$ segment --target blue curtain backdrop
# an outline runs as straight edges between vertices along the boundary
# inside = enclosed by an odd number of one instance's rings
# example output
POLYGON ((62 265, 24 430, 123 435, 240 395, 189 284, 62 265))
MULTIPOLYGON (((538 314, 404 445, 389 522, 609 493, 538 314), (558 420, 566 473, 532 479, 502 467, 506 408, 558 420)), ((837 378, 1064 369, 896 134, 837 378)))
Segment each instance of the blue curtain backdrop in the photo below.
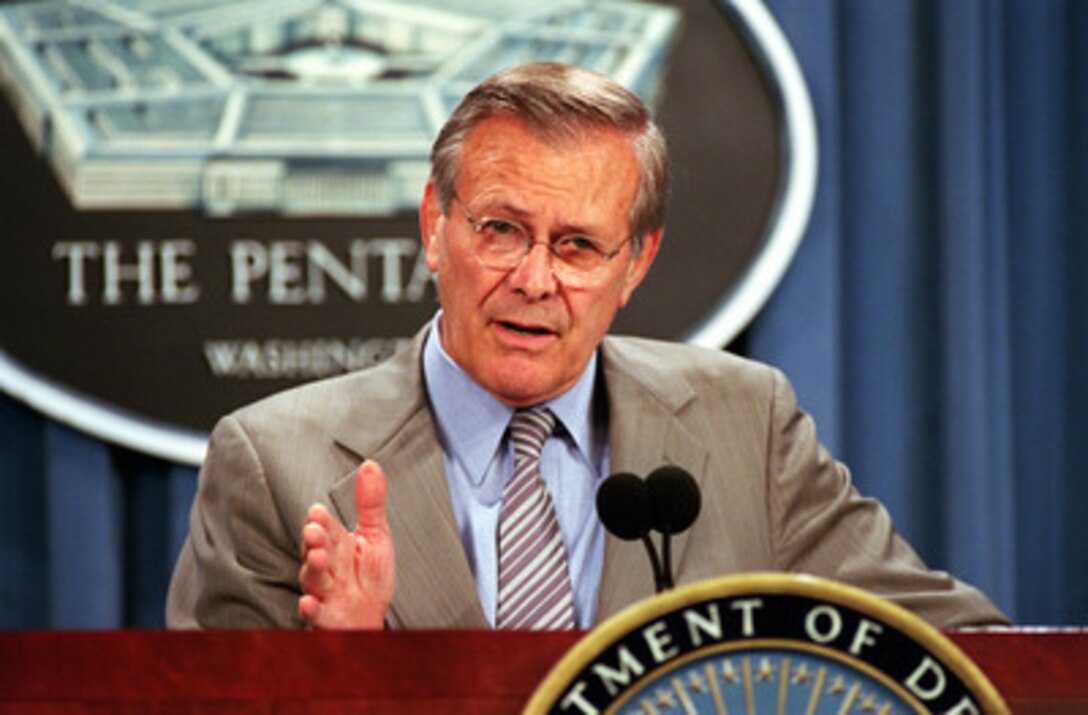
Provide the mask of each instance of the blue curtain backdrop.
MULTIPOLYGON (((982 587, 1020 623, 1088 623, 1088 477, 1088 229, 1088 24, 1088 3, 1071 0, 769 0, 768 4, 794 45, 817 105, 821 147, 820 186, 813 218, 799 255, 776 296, 734 348, 782 367, 793 379, 803 403, 817 418, 824 441, 853 468, 858 486, 886 502, 901 530, 932 565, 951 570, 982 587)), ((186 531, 186 515, 195 487, 195 471, 100 444, 0 396, 0 628, 160 627, 169 573, 186 531)))

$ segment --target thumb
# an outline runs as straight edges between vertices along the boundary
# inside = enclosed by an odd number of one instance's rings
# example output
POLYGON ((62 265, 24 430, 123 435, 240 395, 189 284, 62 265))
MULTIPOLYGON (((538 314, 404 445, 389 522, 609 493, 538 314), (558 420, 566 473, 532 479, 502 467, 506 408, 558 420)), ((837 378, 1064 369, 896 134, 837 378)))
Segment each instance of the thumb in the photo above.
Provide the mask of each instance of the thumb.
POLYGON ((383 471, 379 464, 372 460, 366 460, 357 468, 354 494, 358 521, 357 532, 363 533, 374 530, 385 532, 389 530, 385 509, 386 497, 386 479, 383 471))

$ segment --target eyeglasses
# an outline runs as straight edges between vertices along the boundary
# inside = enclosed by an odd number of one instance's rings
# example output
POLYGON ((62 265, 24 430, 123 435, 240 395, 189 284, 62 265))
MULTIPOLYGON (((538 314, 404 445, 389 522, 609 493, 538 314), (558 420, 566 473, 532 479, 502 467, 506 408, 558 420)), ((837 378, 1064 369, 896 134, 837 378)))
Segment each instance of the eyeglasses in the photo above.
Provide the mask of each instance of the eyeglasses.
POLYGON ((586 287, 596 279, 607 263, 620 253, 624 245, 633 238, 629 235, 614 250, 608 250, 602 241, 590 236, 575 234, 564 236, 554 241, 535 241, 528 229, 515 220, 485 216, 474 218, 460 199, 454 195, 453 201, 459 206, 469 225, 480 240, 476 247, 476 256, 482 265, 494 269, 509 270, 519 265, 536 244, 544 245, 555 259, 552 263, 553 273, 558 280, 571 287, 586 287))

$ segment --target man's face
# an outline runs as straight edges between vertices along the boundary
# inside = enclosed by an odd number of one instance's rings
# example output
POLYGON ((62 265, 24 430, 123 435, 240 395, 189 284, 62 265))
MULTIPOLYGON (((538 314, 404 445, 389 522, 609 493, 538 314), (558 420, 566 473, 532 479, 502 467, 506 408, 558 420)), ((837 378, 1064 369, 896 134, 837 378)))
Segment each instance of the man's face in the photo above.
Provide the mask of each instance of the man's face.
POLYGON ((641 251, 635 255, 629 237, 629 212, 638 190, 639 166, 629 137, 615 131, 594 131, 579 142, 548 146, 519 120, 499 115, 485 120, 468 136, 459 167, 455 200, 444 216, 432 186, 428 184, 421 206, 420 219, 428 266, 435 273, 442 310, 441 337, 444 349, 474 380, 504 402, 514 406, 533 405, 558 396, 576 383, 619 308, 625 305, 651 265, 659 245, 661 231, 644 237, 641 251), (586 286, 574 288, 558 280, 552 270, 555 259, 543 246, 535 245, 521 262, 508 270, 485 267, 475 253, 480 240, 468 222, 466 211, 476 220, 483 216, 518 221, 537 242, 551 242, 574 233, 597 237, 610 250, 621 249, 586 286))

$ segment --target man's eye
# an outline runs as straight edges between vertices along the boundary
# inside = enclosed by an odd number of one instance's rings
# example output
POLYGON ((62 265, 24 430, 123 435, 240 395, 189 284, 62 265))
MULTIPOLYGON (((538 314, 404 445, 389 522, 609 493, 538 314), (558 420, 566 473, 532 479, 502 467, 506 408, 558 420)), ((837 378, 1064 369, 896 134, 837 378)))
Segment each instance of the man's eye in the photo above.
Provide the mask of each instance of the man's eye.
POLYGON ((486 219, 483 223, 482 230, 490 235, 507 235, 520 236, 525 232, 516 224, 500 219, 486 219))
POLYGON ((569 254, 578 253, 601 253, 602 251, 595 241, 589 238, 582 236, 571 236, 563 239, 558 243, 557 250, 561 253, 569 254))

